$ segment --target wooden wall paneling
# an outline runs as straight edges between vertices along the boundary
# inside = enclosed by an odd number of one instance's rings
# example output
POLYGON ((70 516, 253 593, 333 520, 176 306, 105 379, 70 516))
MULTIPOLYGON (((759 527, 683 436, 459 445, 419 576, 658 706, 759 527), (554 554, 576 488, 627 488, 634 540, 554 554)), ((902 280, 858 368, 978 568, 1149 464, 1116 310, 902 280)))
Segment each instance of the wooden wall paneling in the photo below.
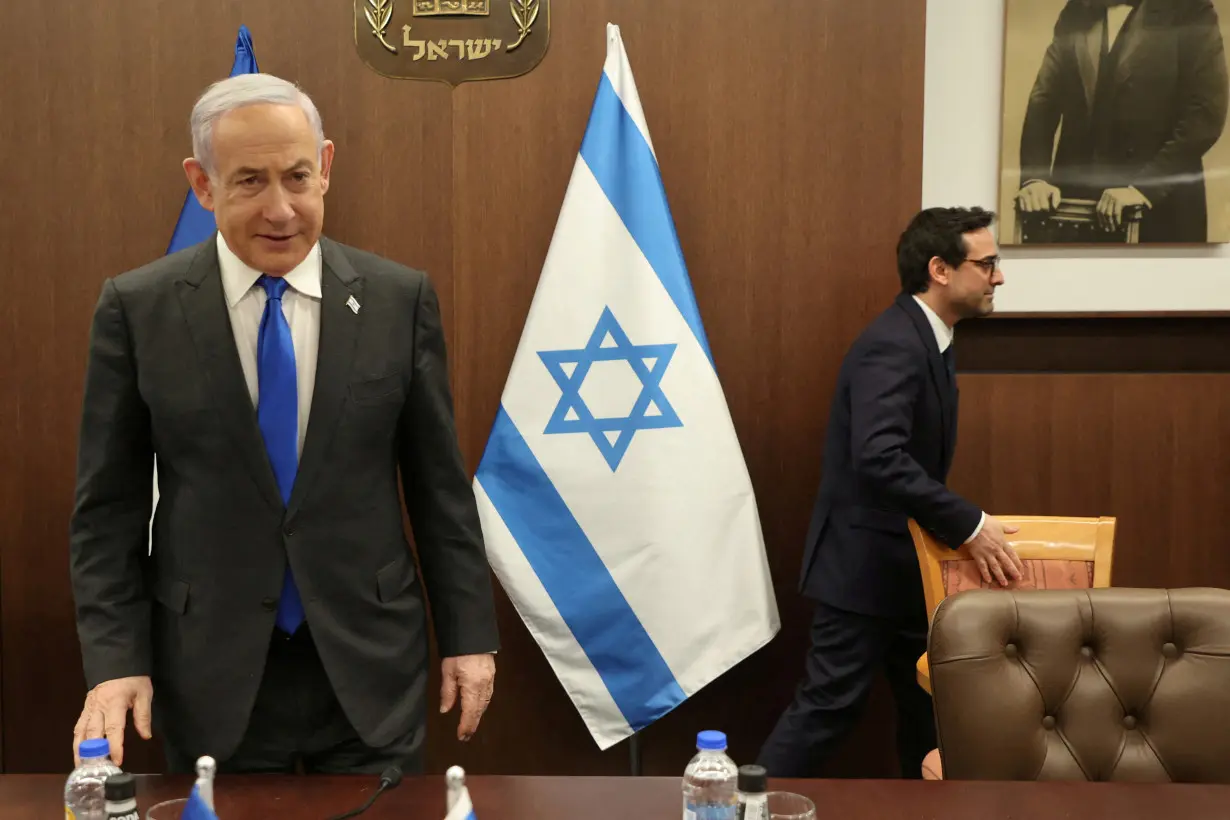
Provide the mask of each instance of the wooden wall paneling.
MULTIPOLYGON (((1016 318, 995 316, 989 321, 969 322, 962 325, 959 369, 963 372, 1121 372, 1150 373, 1185 372, 1230 372, 1230 317, 1116 317, 1016 318)), ((1011 260, 1005 263, 1005 276, 1013 277, 1011 260)))

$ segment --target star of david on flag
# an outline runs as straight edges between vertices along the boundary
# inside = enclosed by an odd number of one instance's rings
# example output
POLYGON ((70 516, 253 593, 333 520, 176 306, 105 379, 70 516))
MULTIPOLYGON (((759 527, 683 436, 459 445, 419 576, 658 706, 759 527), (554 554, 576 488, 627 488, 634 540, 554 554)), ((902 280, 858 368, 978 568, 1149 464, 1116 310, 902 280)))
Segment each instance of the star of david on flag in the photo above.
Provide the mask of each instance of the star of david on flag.
MULTIPOLYGON (((601 749, 609 747, 657 720, 769 641, 780 627, 756 503, 679 243, 642 107, 618 27, 608 25, 606 60, 579 153, 474 486, 489 563, 601 749)), ((668 85, 658 85, 662 106, 670 105, 668 85)))
POLYGON ((588 433, 612 470, 617 469, 636 431, 684 426, 662 391, 660 382, 676 348, 675 344, 634 345, 608 308, 605 308, 586 346, 578 350, 539 351, 539 356, 559 386, 562 395, 545 429, 546 434, 588 433), (640 381, 642 389, 627 417, 595 417, 580 392, 593 364, 598 362, 622 361, 627 363, 640 381))

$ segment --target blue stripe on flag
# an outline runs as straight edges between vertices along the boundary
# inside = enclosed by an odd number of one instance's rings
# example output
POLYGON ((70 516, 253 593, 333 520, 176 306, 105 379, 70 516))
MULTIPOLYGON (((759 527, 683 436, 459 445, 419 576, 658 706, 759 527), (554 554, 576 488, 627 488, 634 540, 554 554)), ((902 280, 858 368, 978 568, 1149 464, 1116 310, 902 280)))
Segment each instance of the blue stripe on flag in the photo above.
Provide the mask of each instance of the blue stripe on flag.
POLYGON ((593 546, 502 405, 476 476, 571 632, 595 668, 627 722, 635 731, 643 728, 685 700, 686 696, 660 653, 593 546))
POLYGON ((580 153, 606 195, 692 331, 712 366, 713 360, 690 282, 657 163, 651 149, 604 72, 597 93, 580 153))

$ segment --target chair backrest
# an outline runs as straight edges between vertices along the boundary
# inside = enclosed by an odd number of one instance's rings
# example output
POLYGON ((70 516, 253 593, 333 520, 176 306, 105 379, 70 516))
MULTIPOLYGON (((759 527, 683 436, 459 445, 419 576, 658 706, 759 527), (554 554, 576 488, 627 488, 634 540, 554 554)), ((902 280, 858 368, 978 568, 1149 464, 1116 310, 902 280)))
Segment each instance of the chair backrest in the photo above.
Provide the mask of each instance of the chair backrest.
POLYGON ((1087 590, 973 591, 944 600, 934 617, 928 645, 936 722, 945 778, 1003 780, 1116 780, 1230 783, 1230 591, 1218 589, 1111 589, 1087 590))
POLYGON ((1132 206, 1124 210, 1119 228, 1108 231, 1101 226, 1097 211, 1099 201, 1077 198, 1062 198, 1057 208, 1051 212, 1028 213, 1021 210, 1018 202, 1015 207, 1014 244, 1115 243, 1138 244, 1140 225, 1146 214, 1143 206, 1132 206))
MULTIPOLYGON (((1025 576, 1008 589, 1060 589, 1109 587, 1111 583, 1115 521, 1113 517, 1089 518, 1026 516, 1010 517, 996 516, 1004 524, 1018 527, 1020 531, 1007 537, 1025 565, 1025 576)), ((989 585, 983 581, 976 564, 964 546, 955 550, 939 542, 911 519, 909 526, 922 576, 928 615, 933 615, 941 600, 958 592, 982 588, 1005 589, 997 584, 989 585)))

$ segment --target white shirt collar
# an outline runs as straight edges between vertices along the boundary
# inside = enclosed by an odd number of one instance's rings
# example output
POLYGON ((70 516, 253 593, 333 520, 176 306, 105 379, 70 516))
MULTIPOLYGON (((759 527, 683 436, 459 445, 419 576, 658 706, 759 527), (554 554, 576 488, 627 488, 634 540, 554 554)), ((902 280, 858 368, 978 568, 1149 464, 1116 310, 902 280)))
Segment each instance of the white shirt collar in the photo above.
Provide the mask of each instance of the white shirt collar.
MULTIPOLYGON (((233 308, 252 288, 262 274, 248 266, 230 248, 219 231, 216 240, 222 283, 228 307, 233 308)), ((304 260, 284 277, 290 287, 302 295, 316 299, 322 299, 322 288, 321 283, 322 269, 320 247, 317 242, 304 260)))
POLYGON ((941 355, 952 344, 955 330, 944 323, 944 322, 925 301, 915 294, 913 298, 923 311, 935 335, 938 348, 941 355))

